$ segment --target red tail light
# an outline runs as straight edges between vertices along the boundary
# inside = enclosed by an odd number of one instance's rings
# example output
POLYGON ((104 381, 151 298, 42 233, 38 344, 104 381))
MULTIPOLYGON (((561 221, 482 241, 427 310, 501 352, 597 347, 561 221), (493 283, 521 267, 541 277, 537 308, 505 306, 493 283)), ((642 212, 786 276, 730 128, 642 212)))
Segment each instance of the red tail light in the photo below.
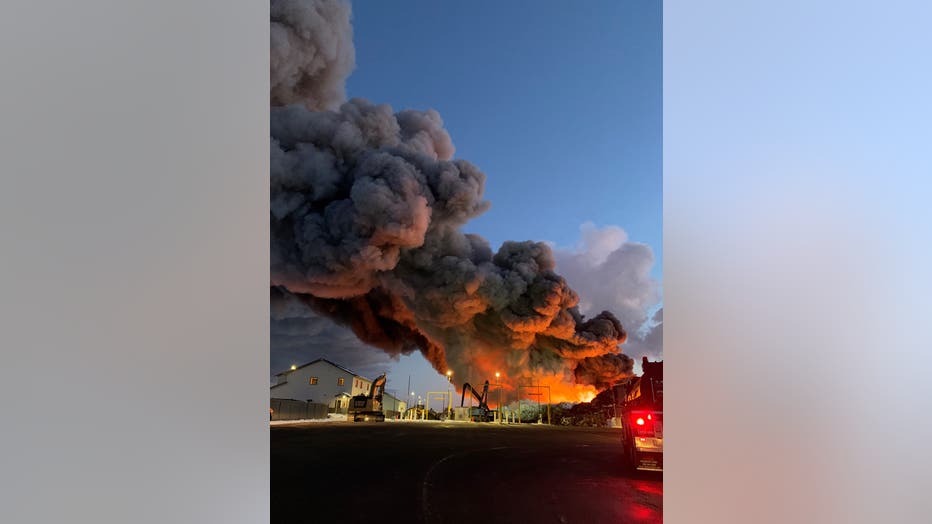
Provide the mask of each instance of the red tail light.
POLYGON ((641 437, 646 436, 653 437, 655 430, 655 418, 652 413, 639 412, 641 413, 633 413, 630 420, 632 421, 632 433, 636 436, 641 437))

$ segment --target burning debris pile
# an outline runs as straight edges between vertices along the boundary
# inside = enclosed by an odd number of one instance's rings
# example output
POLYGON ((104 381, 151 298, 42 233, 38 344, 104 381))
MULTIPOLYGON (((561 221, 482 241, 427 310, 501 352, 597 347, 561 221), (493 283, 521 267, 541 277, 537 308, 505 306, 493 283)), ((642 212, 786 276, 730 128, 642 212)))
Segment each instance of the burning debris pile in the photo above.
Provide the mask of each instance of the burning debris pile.
POLYGON ((558 420, 560 424, 565 425, 600 427, 606 426, 607 422, 614 414, 613 408, 616 400, 611 389, 605 389, 589 402, 583 402, 570 406, 565 406, 564 409, 555 410, 555 420, 558 420))
POLYGON ((469 162, 453 158, 454 146, 437 111, 394 110, 357 98, 344 102, 344 82, 354 63, 349 4, 334 0, 271 0, 271 300, 297 302, 351 329, 361 340, 394 355, 420 351, 441 373, 449 369, 466 380, 504 371, 509 381, 550 385, 555 400, 579 400, 632 373, 632 360, 618 351, 628 335, 613 313, 604 311, 586 320, 578 311, 579 297, 556 272, 552 249, 542 242, 506 242, 494 254, 486 239, 460 231, 464 224, 490 207, 483 197, 485 175, 469 162))

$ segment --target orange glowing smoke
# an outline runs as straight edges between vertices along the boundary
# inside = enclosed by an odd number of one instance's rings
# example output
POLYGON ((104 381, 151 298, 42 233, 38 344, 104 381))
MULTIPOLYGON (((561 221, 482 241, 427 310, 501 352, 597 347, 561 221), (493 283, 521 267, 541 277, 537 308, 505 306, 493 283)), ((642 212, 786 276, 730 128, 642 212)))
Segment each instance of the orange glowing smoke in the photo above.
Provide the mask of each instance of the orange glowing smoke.
POLYGON ((490 405, 497 405, 500 397, 497 390, 502 389, 504 403, 515 400, 529 400, 542 403, 581 402, 590 402, 598 394, 599 389, 592 385, 576 384, 571 368, 548 372, 538 371, 525 367, 512 366, 501 357, 504 353, 495 351, 477 351, 469 355, 471 359, 468 365, 452 366, 457 392, 462 393, 462 384, 467 382, 479 389, 486 379, 490 384, 490 405), (500 375, 497 379, 496 372, 500 375))

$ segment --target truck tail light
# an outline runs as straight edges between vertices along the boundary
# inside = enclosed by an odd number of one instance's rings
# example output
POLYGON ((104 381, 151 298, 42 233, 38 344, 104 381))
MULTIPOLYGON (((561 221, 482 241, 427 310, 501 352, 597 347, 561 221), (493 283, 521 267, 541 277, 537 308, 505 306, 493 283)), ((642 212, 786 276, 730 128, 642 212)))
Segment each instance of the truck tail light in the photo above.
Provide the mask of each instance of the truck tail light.
POLYGON ((646 413, 642 412, 640 413, 636 413, 632 415, 632 431, 634 435, 640 437, 647 436, 654 437, 654 418, 652 413, 646 413))

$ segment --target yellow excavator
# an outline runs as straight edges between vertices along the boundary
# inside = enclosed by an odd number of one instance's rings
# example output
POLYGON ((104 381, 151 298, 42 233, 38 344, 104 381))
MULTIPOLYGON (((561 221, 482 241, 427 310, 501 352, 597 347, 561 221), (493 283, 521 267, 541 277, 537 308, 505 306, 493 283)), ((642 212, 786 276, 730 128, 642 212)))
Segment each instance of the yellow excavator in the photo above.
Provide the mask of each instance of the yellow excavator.
POLYGON ((384 373, 373 381, 368 395, 356 395, 351 399, 347 417, 355 422, 366 421, 373 421, 384 422, 385 418, 382 408, 383 389, 386 383, 386 375, 384 373))

